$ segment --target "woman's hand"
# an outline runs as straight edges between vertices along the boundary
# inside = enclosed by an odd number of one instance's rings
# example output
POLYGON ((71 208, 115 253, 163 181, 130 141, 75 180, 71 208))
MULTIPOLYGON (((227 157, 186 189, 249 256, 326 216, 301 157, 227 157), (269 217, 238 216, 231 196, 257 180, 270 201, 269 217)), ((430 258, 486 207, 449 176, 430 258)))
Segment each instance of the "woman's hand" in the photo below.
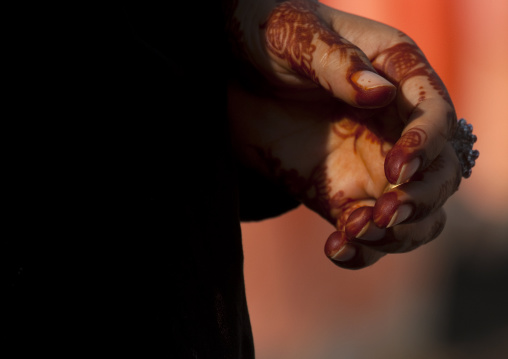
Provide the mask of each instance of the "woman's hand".
POLYGON ((245 65, 230 89, 230 118, 236 149, 242 161, 283 186, 292 194, 333 224, 338 229, 329 238, 325 246, 326 255, 340 266, 347 268, 362 268, 373 263, 386 253, 409 251, 437 237, 446 222, 442 205, 457 189, 461 179, 460 166, 450 142, 456 122, 456 115, 446 89, 419 49, 407 36, 388 26, 305 0, 295 0, 278 3, 268 0, 254 3, 240 0, 233 19, 237 47, 245 65))

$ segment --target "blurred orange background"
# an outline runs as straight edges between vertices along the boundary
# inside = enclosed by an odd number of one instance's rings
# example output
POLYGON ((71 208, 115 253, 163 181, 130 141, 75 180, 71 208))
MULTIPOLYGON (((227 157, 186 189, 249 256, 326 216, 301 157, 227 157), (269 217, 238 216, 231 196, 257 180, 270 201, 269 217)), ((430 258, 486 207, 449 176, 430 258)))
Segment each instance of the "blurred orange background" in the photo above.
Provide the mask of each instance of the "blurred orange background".
POLYGON ((245 259, 246 290, 258 359, 349 358, 491 358, 508 357, 508 291, 508 65, 508 0, 434 0, 418 1, 396 0, 325 0, 326 5, 382 22, 404 31, 416 41, 447 86, 459 116, 473 124, 480 156, 471 178, 462 182, 460 191, 446 203, 448 220, 446 229, 438 239, 414 252, 387 256, 371 267, 357 271, 348 271, 334 266, 323 254, 323 245, 334 228, 303 206, 277 218, 260 222, 242 224, 245 259))

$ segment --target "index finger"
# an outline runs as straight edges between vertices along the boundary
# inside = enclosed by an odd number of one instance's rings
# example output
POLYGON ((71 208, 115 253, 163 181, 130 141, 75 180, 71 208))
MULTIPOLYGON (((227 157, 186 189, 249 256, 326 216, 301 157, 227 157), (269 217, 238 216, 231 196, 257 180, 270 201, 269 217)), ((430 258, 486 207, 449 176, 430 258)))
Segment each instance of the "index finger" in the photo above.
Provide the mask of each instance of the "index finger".
POLYGON ((404 38, 402 42, 396 44, 380 52, 372 62, 377 71, 397 86, 398 90, 396 99, 400 117, 406 124, 401 136, 392 149, 387 155, 385 163, 385 171, 388 181, 394 184, 403 183, 418 171, 425 168, 437 157, 452 134, 456 123, 456 116, 453 104, 446 88, 419 48, 409 38, 404 38))

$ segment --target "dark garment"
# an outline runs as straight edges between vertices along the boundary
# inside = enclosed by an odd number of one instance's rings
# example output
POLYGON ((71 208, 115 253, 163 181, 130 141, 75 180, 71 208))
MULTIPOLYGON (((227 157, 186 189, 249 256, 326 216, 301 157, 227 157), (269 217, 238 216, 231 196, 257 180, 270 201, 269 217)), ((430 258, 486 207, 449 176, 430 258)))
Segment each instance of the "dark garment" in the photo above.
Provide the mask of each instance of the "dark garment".
MULTIPOLYGON (((9 151, 9 228, 2 247, 3 268, 2 289, 9 300, 2 310, 2 323, 7 329, 4 339, 19 354, 32 353, 71 358, 82 353, 94 355, 183 358, 253 358, 254 350, 244 290, 238 183, 249 183, 248 193, 276 193, 248 179, 240 181, 231 150, 226 115, 226 90, 229 58, 221 9, 218 5, 185 3, 152 8, 140 5, 122 8, 46 8, 24 15, 15 40, 12 99, 18 111, 13 117, 9 151)), ((269 207, 265 214, 255 203, 242 205, 248 219, 260 219, 290 209, 297 204, 281 194, 281 202, 269 207)))

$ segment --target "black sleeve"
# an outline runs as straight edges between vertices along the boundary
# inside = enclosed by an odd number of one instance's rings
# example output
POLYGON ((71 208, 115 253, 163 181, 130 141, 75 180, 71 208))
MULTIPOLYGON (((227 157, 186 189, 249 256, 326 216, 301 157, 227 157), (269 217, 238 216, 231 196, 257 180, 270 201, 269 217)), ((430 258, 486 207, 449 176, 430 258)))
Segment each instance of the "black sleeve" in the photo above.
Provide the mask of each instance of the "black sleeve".
POLYGON ((300 205, 299 201, 285 191, 285 189, 262 176, 253 170, 238 164, 240 211, 240 217, 242 221, 258 221, 269 218, 278 216, 296 208, 300 205))

